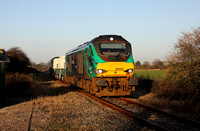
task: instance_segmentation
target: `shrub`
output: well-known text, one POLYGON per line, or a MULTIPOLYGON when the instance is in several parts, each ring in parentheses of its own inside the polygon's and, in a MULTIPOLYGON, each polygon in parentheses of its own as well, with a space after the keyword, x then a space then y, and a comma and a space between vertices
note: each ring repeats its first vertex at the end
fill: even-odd
POLYGON ((8 71, 13 72, 24 72, 24 71, 27 67, 30 61, 26 54, 18 47, 14 47, 10 49, 9 49, 6 53, 10 59, 10 62, 8 66, 8 71))
POLYGON ((154 92, 158 97, 166 99, 166 98, 170 101, 175 101, 173 100, 180 102, 182 107, 188 107, 186 108, 182 108, 182 109, 191 111, 198 112, 200 111, 200 103, 199 105, 200 96, 199 92, 200 86, 200 37, 200 27, 192 30, 192 33, 183 33, 183 37, 179 38, 177 44, 175 44, 173 53, 169 59, 169 63, 171 63, 170 67, 171 67, 165 78, 163 80, 159 85, 160 86, 159 88, 155 87, 153 89, 154 92))
POLYGON ((15 73, 7 73, 5 76, 5 97, 28 97, 30 98, 40 96, 48 95, 48 87, 44 87, 40 82, 34 79, 33 74, 28 74, 30 75, 25 74, 15 73))
POLYGON ((31 94, 32 90, 31 88, 33 84, 33 80, 31 76, 29 75, 22 74, 16 73, 9 73, 11 74, 6 74, 5 81, 6 85, 5 87, 7 96, 12 97, 22 97, 20 96, 25 97, 33 95, 31 94))
POLYGON ((6 98, 13 97, 24 97, 31 98, 47 96, 52 96, 66 93, 67 88, 65 87, 56 88, 53 84, 44 82, 44 76, 39 76, 42 74, 35 76, 35 74, 29 74, 11 73, 7 73, 5 77, 5 90, 4 97, 8 97, 6 98), (42 78, 42 82, 41 80, 42 78))

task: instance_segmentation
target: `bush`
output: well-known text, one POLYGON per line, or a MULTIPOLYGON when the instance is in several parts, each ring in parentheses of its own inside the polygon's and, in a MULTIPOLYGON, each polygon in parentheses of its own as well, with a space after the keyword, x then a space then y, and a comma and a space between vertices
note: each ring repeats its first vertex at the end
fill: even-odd
POLYGON ((6 53, 9 58, 10 58, 10 62, 8 66, 8 71, 11 72, 24 72, 28 65, 30 61, 26 54, 18 47, 14 47, 10 49, 6 52, 6 53))
POLYGON ((29 75, 22 74, 16 73, 9 73, 11 74, 6 74, 5 79, 6 86, 5 87, 7 96, 12 97, 25 97, 32 96, 32 89, 34 81, 33 80, 31 76, 29 75))
POLYGON ((48 95, 48 87, 44 87, 39 81, 37 81, 33 78, 33 74, 28 74, 30 75, 25 74, 15 73, 9 73, 5 75, 5 97, 26 97, 30 98, 40 96, 48 95))
MULTIPOLYGON (((7 73, 5 77, 5 85, 6 83, 4 97, 8 98, 11 97, 20 97, 33 98, 47 96, 52 96, 66 93, 67 87, 55 88, 54 85, 52 86, 51 87, 51 83, 44 83, 40 80, 46 78, 40 78, 45 76, 39 76, 35 76, 35 74, 29 74, 11 73, 7 73)), ((45 75, 46 77, 46 74, 45 75)))
POLYGON ((186 107, 188 108, 179 108, 190 111, 199 112, 200 110, 200 102, 199 104, 200 96, 199 92, 200 86, 200 34, 200 27, 197 29, 193 29, 192 33, 183 33, 183 36, 179 39, 177 44, 175 44, 173 53, 170 58, 169 61, 171 63, 170 67, 171 67, 165 78, 163 80, 159 85, 159 88, 155 87, 153 89, 154 92, 158 97, 166 99, 170 101, 176 101, 180 103, 183 103, 179 106, 186 107))

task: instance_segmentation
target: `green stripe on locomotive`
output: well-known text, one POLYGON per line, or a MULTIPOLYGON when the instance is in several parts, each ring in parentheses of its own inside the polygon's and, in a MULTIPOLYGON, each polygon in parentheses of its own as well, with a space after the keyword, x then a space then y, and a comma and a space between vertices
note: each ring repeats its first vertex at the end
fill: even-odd
POLYGON ((87 47, 87 52, 91 60, 88 65, 90 65, 88 67, 90 75, 90 79, 92 79, 92 77, 97 77, 96 73, 95 72, 96 67, 97 69, 97 64, 100 63, 105 63, 105 61, 104 61, 99 57, 93 44, 91 42, 87 47), (92 50, 92 55, 91 53, 92 50), (91 52, 90 50, 91 48, 91 52))
POLYGON ((131 49, 130 56, 126 62, 127 63, 134 63, 133 54, 132 56, 132 51, 131 49))

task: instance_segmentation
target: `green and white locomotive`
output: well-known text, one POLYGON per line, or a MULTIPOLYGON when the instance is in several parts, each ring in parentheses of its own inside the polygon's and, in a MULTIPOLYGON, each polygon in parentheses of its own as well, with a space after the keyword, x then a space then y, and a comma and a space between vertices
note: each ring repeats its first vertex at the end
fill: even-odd
MULTIPOLYGON (((135 90, 135 87, 138 83, 137 79, 133 78, 134 70, 134 61, 132 55, 131 44, 126 40, 122 37, 117 35, 102 35, 97 37, 92 40, 81 45, 67 52, 65 58, 65 62, 58 62, 57 64, 58 66, 54 68, 56 78, 60 79, 73 85, 77 86, 90 93, 99 96, 119 96, 130 95, 131 92, 135 90), (62 64, 60 67, 59 63, 62 64)), ((56 65, 56 59, 62 60, 65 57, 61 56, 63 57, 54 58, 51 63, 56 65)))

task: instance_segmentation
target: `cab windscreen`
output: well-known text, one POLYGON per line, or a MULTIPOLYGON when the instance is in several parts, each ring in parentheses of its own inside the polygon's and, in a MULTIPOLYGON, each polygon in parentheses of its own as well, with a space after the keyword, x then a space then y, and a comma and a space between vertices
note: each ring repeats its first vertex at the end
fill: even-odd
POLYGON ((99 44, 100 48, 100 51, 102 55, 111 56, 126 55, 127 53, 126 45, 125 43, 117 42, 111 42, 113 43, 109 42, 103 42, 99 44))

